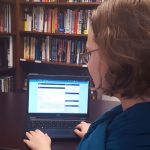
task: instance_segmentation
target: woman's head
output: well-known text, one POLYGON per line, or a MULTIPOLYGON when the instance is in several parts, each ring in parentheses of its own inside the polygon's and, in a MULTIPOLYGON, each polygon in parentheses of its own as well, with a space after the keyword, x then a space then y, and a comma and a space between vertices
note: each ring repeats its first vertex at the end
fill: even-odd
POLYGON ((93 32, 93 38, 99 48, 99 53, 100 57, 99 58, 100 60, 102 55, 105 62, 107 70, 104 77, 108 85, 105 91, 113 95, 120 94, 123 98, 142 97, 150 97, 150 0, 106 0, 94 11, 91 20, 91 25, 93 32))
POLYGON ((106 66, 104 59, 103 61, 103 57, 101 53, 100 55, 100 49, 98 45, 95 41, 94 34, 92 28, 89 28, 88 35, 88 37, 86 45, 87 53, 90 58, 88 62, 88 64, 86 60, 87 65, 88 65, 89 72, 92 77, 93 81, 95 85, 95 89, 103 88, 106 87, 105 81, 104 77, 107 69, 107 64, 106 66))

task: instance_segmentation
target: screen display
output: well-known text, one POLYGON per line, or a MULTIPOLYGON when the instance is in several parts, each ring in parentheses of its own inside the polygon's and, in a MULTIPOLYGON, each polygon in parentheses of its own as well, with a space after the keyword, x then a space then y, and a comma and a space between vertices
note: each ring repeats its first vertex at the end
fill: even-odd
POLYGON ((82 114, 86 114, 88 109, 88 99, 89 85, 89 81, 85 81, 67 80, 56 80, 38 79, 30 79, 28 84, 29 88, 29 103, 28 112, 31 113, 63 113, 82 114))

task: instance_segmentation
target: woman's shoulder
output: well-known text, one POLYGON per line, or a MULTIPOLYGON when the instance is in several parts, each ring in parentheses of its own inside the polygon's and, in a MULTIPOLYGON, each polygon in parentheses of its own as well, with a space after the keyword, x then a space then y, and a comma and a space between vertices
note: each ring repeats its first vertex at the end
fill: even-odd
POLYGON ((132 149, 144 150, 146 147, 150 149, 150 123, 149 114, 150 106, 150 102, 146 102, 144 103, 140 103, 133 106, 124 111, 115 118, 114 119, 109 125, 107 129, 107 140, 106 144, 108 149, 114 149, 116 148, 120 150, 125 149, 125 150, 132 149))

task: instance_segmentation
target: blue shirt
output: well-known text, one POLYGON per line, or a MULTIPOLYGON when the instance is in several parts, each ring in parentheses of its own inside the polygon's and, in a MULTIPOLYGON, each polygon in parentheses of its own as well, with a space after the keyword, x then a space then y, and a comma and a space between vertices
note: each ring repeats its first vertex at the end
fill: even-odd
POLYGON ((121 105, 118 106, 114 108, 106 113, 101 117, 99 117, 96 121, 92 123, 87 133, 81 141, 77 149, 78 150, 150 150, 150 102, 146 102, 144 103, 139 103, 123 111, 121 105))

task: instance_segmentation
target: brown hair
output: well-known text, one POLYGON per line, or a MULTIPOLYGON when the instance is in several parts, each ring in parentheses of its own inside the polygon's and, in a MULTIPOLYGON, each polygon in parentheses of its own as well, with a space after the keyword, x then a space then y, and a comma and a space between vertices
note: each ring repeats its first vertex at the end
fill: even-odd
POLYGON ((99 45, 100 49, 103 53, 107 63, 108 67, 108 71, 105 78, 109 85, 109 88, 105 90, 112 95, 120 93, 122 97, 126 98, 141 97, 146 97, 150 96, 150 0, 106 0, 100 5, 98 7, 93 13, 91 19, 91 23, 95 37, 95 42, 99 45))

